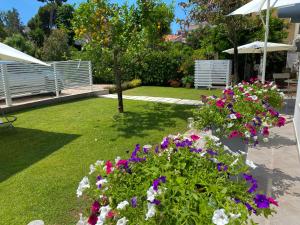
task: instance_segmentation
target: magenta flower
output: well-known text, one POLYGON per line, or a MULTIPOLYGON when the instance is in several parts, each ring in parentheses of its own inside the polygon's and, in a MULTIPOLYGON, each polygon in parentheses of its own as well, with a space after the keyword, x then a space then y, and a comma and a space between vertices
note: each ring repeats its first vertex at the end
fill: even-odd
POLYGON ((191 134, 191 139, 194 141, 196 141, 201 138, 197 135, 193 134, 192 136, 191 134))
POLYGON ((278 119, 277 126, 280 127, 285 125, 286 121, 287 120, 283 117, 279 117, 278 119))
POLYGON ((236 130, 233 131, 229 134, 229 138, 234 138, 239 136, 240 135, 238 131, 236 130))
POLYGON ((277 206, 278 208, 279 205, 277 201, 270 197, 268 199, 269 203, 277 206))
POLYGON ((237 118, 238 119, 242 117, 240 113, 236 112, 238 113, 235 113, 235 115, 237 118))
POLYGON ((88 219, 88 223, 91 225, 96 225, 96 224, 98 220, 97 215, 93 214, 91 214, 88 219))
POLYGON ((128 160, 119 160, 116 165, 117 168, 120 168, 121 166, 126 169, 127 167, 128 169, 128 160))
POLYGON ((105 165, 106 165, 106 174, 108 174, 112 173, 113 164, 112 164, 110 160, 108 160, 105 165))
POLYGON ((224 104, 223 100, 219 100, 216 102, 216 106, 219 108, 224 108, 225 102, 224 104))
POLYGON ((100 208, 100 203, 98 201, 94 201, 94 202, 91 207, 92 214, 93 213, 98 213, 100 208))
POLYGON ((269 128, 267 127, 263 127, 262 132, 263 136, 269 136, 269 128))

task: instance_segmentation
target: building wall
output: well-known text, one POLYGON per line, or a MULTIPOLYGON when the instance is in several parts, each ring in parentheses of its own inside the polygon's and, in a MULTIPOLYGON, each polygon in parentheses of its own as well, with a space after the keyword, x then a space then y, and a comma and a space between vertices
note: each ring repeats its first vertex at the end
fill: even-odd
MULTIPOLYGON (((294 120, 294 124, 297 138, 298 144, 298 149, 300 154, 300 78, 298 81, 298 88, 296 102, 295 109, 294 120)), ((300 71, 299 73, 299 78, 300 76, 300 71)))

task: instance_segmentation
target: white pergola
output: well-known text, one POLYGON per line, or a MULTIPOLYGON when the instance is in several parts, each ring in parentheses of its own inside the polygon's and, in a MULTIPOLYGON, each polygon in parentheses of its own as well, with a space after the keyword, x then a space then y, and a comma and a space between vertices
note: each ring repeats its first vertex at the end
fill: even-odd
POLYGON ((229 14, 230 16, 237 15, 246 15, 252 13, 259 13, 260 16, 262 15, 260 14, 262 10, 267 10, 266 17, 266 21, 261 17, 264 25, 265 27, 265 36, 264 49, 263 62, 262 81, 264 84, 265 80, 266 67, 267 51, 267 45, 269 33, 269 25, 270 13, 270 9, 282 7, 296 5, 294 4, 300 3, 300 0, 252 0, 252 1, 239 8, 233 12, 229 14))

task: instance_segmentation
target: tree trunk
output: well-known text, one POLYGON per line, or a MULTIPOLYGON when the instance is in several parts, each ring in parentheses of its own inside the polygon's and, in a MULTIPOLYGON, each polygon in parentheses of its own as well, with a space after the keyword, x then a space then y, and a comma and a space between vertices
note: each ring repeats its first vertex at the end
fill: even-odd
POLYGON ((53 27, 54 15, 54 11, 56 7, 56 5, 54 1, 51 5, 50 14, 49 23, 49 27, 50 33, 53 27))
POLYGON ((116 48, 114 48, 113 55, 113 59, 114 63, 113 66, 114 76, 115 74, 116 87, 118 98, 118 107, 119 113, 123 113, 124 111, 123 102, 122 93, 121 80, 121 76, 119 68, 118 61, 119 50, 116 48))

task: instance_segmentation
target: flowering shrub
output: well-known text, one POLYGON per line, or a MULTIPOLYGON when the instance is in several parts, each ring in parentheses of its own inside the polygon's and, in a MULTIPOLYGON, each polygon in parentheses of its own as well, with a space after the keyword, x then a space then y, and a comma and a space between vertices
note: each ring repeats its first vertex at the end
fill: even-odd
POLYGON ((88 210, 88 224, 94 225, 111 224, 123 225, 128 224, 162 224, 166 225, 183 224, 195 225, 200 224, 215 224, 219 225, 232 224, 248 224, 250 214, 269 216, 274 212, 270 205, 278 205, 275 200, 261 193, 257 193, 258 183, 249 173, 249 169, 240 155, 221 145, 218 138, 208 135, 200 136, 193 134, 171 136, 165 137, 159 146, 136 146, 129 159, 122 159, 118 157, 115 161, 98 161, 90 167, 89 176, 83 178, 77 190, 77 197, 84 195, 84 200, 89 202, 91 206, 88 210))
POLYGON ((196 120, 195 124, 200 130, 210 128, 215 129, 217 136, 220 135, 230 138, 241 137, 248 141, 254 142, 254 144, 258 144, 258 138, 262 137, 264 141, 268 141, 269 132, 269 128, 276 126, 280 127, 285 124, 285 118, 281 116, 277 110, 282 104, 284 95, 278 91, 277 87, 271 83, 266 84, 264 85, 258 82, 250 83, 244 82, 232 87, 228 88, 223 91, 223 96, 219 98, 212 96, 202 98, 206 105, 195 111, 196 120))

